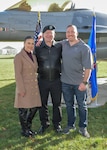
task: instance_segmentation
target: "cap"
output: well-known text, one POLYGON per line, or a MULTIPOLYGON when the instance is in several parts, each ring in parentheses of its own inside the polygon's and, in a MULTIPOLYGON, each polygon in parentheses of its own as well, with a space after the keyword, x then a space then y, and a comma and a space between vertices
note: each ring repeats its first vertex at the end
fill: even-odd
POLYGON ((55 27, 52 25, 47 25, 49 26, 45 26, 43 29, 43 33, 47 31, 48 30, 55 30, 55 27))

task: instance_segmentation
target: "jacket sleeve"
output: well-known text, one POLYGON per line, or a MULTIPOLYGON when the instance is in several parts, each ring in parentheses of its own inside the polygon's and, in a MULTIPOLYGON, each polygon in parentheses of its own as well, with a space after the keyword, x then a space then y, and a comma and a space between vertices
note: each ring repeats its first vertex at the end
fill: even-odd
POLYGON ((21 92, 25 93, 25 89, 24 84, 22 73, 23 69, 23 64, 20 56, 18 55, 16 55, 14 59, 14 68, 15 74, 16 86, 18 94, 19 93, 23 93, 21 92))

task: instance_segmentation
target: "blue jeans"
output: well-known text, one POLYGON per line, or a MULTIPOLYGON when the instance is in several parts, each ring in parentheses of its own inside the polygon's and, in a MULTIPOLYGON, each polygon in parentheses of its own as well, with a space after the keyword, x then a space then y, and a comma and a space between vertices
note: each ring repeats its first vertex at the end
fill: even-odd
POLYGON ((83 127, 83 128, 87 126, 87 118, 88 112, 86 100, 87 100, 87 93, 86 91, 82 91, 78 90, 78 86, 80 85, 72 85, 64 83, 62 83, 62 88, 63 96, 65 101, 67 113, 68 122, 68 126, 70 126, 75 127, 76 113, 76 109, 75 105, 74 96, 75 96, 77 101, 79 114, 79 127, 83 127))

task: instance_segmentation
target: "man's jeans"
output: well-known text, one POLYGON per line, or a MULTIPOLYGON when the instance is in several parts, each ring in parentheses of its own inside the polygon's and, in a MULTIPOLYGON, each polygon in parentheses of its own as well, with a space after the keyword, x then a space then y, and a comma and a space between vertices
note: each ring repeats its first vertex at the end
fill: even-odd
POLYGON ((78 86, 80 85, 72 85, 64 83, 62 83, 62 88, 63 96, 65 101, 67 113, 68 122, 68 126, 70 126, 75 127, 76 113, 75 101, 73 100, 75 99, 74 96, 75 96, 77 101, 79 114, 79 127, 83 127, 83 128, 87 126, 87 117, 88 113, 86 99, 87 101, 87 93, 86 91, 82 91, 78 90, 78 86))

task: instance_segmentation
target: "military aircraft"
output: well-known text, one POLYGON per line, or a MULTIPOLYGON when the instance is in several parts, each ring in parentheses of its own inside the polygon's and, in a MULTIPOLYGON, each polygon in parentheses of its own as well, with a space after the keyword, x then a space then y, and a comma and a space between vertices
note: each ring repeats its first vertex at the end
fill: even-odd
MULTIPOLYGON (((66 28, 69 24, 73 24, 77 26, 79 33, 79 37, 85 41, 86 42, 88 41, 91 30, 92 24, 93 11, 88 9, 75 9, 75 5, 69 1, 62 0, 62 2, 65 2, 60 8, 57 0, 54 1, 57 3, 53 3, 49 4, 49 0, 40 2, 33 0, 23 0, 8 8, 4 12, 0 12, 0 41, 23 41, 24 37, 29 35, 33 36, 38 18, 38 10, 41 12, 41 16, 42 28, 46 25, 53 24, 56 28, 56 40, 60 40, 65 39, 65 34, 66 28), (43 11, 44 6, 48 6, 48 11, 43 11), (39 8, 35 11, 32 9, 35 4, 36 4, 35 10, 37 8, 39 8), (70 7, 67 7, 70 2, 70 7)), ((107 14, 96 12, 95 11, 96 17, 96 33, 97 53, 97 57, 98 59, 107 58, 107 14)))

